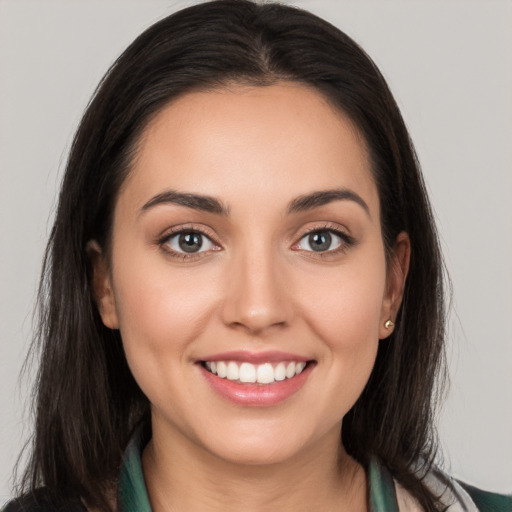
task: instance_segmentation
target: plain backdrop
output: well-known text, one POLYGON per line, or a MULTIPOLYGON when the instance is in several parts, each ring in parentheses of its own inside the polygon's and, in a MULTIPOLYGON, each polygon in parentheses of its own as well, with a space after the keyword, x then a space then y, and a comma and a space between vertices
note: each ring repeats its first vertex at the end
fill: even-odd
MULTIPOLYGON (((488 490, 512 492, 512 64, 512 2, 505 0, 329 0, 304 0, 291 2, 323 16, 358 41, 378 64, 396 97, 416 145, 435 210, 454 291, 449 337, 451 390, 439 421, 446 466, 456 476, 488 490)), ((119 53, 145 28, 168 13, 193 2, 182 1, 0 0, 0 411, 0 504, 7 500, 12 470, 19 450, 30 433, 30 419, 25 405, 30 379, 17 380, 32 331, 32 311, 44 247, 51 224, 57 191, 73 132, 98 81, 119 53)))

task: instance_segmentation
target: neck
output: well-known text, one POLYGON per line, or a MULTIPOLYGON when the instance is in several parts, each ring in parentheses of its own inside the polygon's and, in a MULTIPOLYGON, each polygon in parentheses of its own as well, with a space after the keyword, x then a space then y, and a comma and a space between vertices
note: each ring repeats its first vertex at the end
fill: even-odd
POLYGON ((363 469, 344 450, 340 440, 339 429, 328 433, 314 445, 287 460, 268 464, 240 464, 222 459, 185 439, 168 441, 155 432, 143 453, 143 468, 150 501, 154 512, 205 511, 218 511, 227 512, 243 510, 249 512, 274 509, 282 511, 315 510, 343 512, 348 511, 367 511, 367 494, 366 477, 363 469))

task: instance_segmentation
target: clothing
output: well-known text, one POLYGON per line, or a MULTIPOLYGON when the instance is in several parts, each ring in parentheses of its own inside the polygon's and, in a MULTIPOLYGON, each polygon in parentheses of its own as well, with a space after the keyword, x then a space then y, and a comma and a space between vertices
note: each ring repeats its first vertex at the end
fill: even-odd
MULTIPOLYGON (((426 476, 425 481, 428 487, 436 494, 441 496, 441 500, 448 508, 448 512, 512 512, 512 496, 507 496, 485 492, 465 484, 460 483, 438 471, 433 471, 426 476)), ((146 488, 142 470, 141 455, 145 444, 140 432, 130 442, 124 454, 119 482, 119 512, 152 512, 146 488)), ((393 479, 389 470, 375 460, 370 463, 368 472, 370 505, 370 512, 422 512, 421 508, 413 497, 397 482, 393 479)), ((56 512, 56 509, 35 505, 33 499, 28 508, 22 507, 12 502, 1 512, 56 512)), ((83 506, 78 505, 72 509, 68 509, 64 512, 87 512, 83 506)))

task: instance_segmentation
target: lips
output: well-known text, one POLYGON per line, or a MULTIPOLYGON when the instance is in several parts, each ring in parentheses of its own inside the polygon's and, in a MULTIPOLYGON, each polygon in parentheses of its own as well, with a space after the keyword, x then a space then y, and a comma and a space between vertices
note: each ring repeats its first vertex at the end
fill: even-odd
POLYGON ((238 405, 253 406, 272 406, 285 400, 300 390, 307 380, 316 362, 297 355, 278 352, 270 352, 255 354, 244 352, 231 352, 209 356, 203 360, 199 361, 203 375, 214 391, 222 397, 238 405))

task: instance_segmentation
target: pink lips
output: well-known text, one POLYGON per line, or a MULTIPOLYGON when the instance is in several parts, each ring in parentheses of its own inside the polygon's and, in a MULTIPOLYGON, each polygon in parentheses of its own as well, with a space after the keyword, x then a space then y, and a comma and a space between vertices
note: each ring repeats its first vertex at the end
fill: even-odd
POLYGON ((295 354, 278 351, 271 351, 260 353, 244 351, 228 351, 230 352, 218 353, 205 357, 203 361, 245 361, 254 364, 261 364, 267 362, 293 361, 306 362, 310 359, 295 354))
MULTIPOLYGON (((198 364, 203 376, 214 391, 222 397, 238 405, 266 407, 275 405, 285 400, 300 390, 311 374, 314 364, 308 364, 300 374, 290 378, 268 384, 250 383, 242 383, 222 378, 208 371, 203 365, 198 364)), ((274 363, 286 361, 307 362, 307 358, 294 354, 274 351, 262 353, 254 353, 243 351, 232 351, 208 356, 202 361, 228 361, 247 362, 257 365, 267 362, 274 363)))

